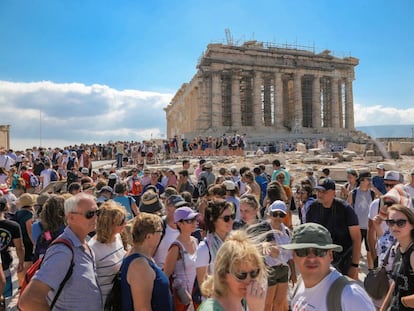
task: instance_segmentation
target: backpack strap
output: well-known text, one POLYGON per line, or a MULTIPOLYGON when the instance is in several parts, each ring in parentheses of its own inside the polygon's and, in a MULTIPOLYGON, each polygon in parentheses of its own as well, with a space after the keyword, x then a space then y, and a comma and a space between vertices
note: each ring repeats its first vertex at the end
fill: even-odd
POLYGON ((50 310, 52 310, 67 281, 68 281, 71 276, 73 272, 74 264, 74 253, 72 243, 68 240, 64 238, 57 238, 49 245, 51 246, 55 244, 63 244, 67 246, 71 251, 72 253, 71 262, 68 270, 64 278, 60 284, 55 296, 50 306, 50 310))
POLYGON ((342 275, 336 279, 331 285, 328 291, 326 299, 327 306, 327 310, 332 311, 342 311, 341 300, 342 293, 345 286, 352 283, 356 283, 354 280, 346 276, 342 275))

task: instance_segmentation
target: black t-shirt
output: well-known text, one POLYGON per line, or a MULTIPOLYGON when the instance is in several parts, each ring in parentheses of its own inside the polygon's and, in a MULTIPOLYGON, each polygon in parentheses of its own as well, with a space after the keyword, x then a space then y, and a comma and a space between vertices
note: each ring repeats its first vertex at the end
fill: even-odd
POLYGON ((19 224, 14 221, 8 220, 0 220, 0 248, 2 263, 3 270, 7 270, 12 262, 12 257, 9 250, 9 246, 13 246, 13 240, 16 239, 21 238, 21 232, 19 224))
POLYGON ((334 244, 342 245, 344 252, 352 247, 352 240, 349 231, 349 227, 358 225, 359 224, 357 216, 351 206, 343 200, 335 198, 330 208, 324 208, 321 203, 317 200, 311 204, 306 215, 306 222, 312 222, 320 224, 327 228, 331 235, 334 244))

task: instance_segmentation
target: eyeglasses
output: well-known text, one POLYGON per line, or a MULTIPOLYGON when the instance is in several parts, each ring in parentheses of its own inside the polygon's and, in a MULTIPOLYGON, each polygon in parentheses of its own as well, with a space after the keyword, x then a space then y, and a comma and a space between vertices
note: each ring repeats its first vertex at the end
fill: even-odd
POLYGON ((154 233, 163 233, 165 231, 161 230, 156 230, 158 231, 154 231, 154 233))
POLYGON ((82 215, 87 219, 91 219, 92 218, 96 215, 97 216, 99 216, 101 212, 100 209, 95 209, 97 210, 91 210, 84 213, 81 213, 72 211, 71 214, 75 214, 82 215))
POLYGON ((256 279, 258 276, 260 272, 260 269, 256 269, 258 270, 254 270, 247 272, 241 272, 235 273, 237 272, 232 273, 228 272, 229 273, 237 279, 237 280, 242 281, 246 280, 248 275, 249 275, 251 279, 256 279))
POLYGON ((395 184, 385 183, 384 184, 387 189, 387 187, 391 187, 395 186, 395 184))
POLYGON ((221 216, 223 217, 217 217, 223 219, 223 221, 227 223, 228 222, 231 220, 235 220, 236 216, 235 214, 230 214, 232 215, 221 216))
POLYGON ((390 227, 394 226, 395 225, 400 228, 404 227, 406 224, 408 220, 406 219, 395 219, 397 220, 391 219, 387 219, 386 221, 385 219, 386 224, 390 227))
POLYGON ((273 212, 271 213, 272 217, 276 217, 285 218, 286 214, 285 214, 281 212, 273 212))
POLYGON ((328 251, 329 250, 324 249, 312 248, 304 248, 302 249, 298 249, 294 250, 296 255, 299 257, 306 257, 310 255, 312 252, 315 256, 320 257, 325 257, 328 251))
POLYGON ((126 222, 126 217, 124 217, 118 226, 123 226, 126 222))
POLYGON ((197 222, 197 218, 193 218, 191 219, 187 219, 181 220, 179 221, 185 223, 190 224, 194 224, 192 223, 197 222))

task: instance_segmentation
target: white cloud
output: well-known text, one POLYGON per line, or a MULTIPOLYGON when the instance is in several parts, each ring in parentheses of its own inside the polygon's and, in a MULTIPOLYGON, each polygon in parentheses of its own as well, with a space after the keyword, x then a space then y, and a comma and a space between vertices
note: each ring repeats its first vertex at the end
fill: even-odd
POLYGON ((44 146, 63 146, 69 144, 99 142, 106 142, 110 140, 140 140, 164 136, 166 125, 164 108, 170 101, 174 94, 167 94, 134 90, 117 90, 104 85, 93 84, 89 86, 79 83, 66 83, 60 84, 47 81, 27 83, 17 83, 5 81, 0 81, 0 124, 11 124, 11 144, 13 148, 23 148, 38 145, 41 140, 44 146))
POLYGON ((392 107, 385 107, 380 105, 370 106, 365 107, 357 102, 354 106, 354 110, 355 126, 381 125, 393 125, 408 124, 412 124, 414 119, 414 108, 403 109, 392 107))

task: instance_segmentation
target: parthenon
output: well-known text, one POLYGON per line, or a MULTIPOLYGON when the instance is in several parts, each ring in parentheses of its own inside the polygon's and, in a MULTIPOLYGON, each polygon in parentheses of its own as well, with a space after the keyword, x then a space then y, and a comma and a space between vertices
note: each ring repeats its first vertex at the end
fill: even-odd
POLYGON ((352 85, 354 78, 354 68, 360 61, 355 57, 335 57, 327 50, 317 54, 312 50, 300 49, 288 46, 278 46, 255 41, 248 41, 240 45, 226 44, 209 44, 199 61, 196 73, 189 83, 184 83, 174 96, 169 105, 165 108, 167 120, 167 136, 171 138, 175 135, 189 138, 208 135, 220 136, 225 133, 245 133, 257 140, 269 139, 278 135, 285 135, 339 134, 346 135, 354 130, 354 110, 352 85))

